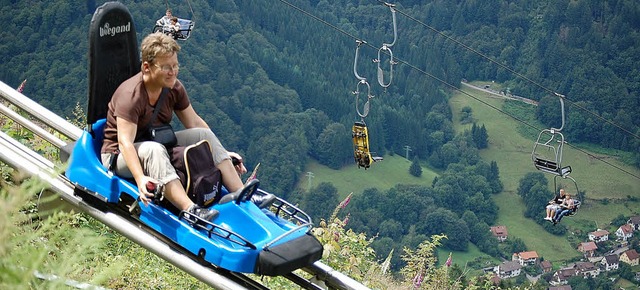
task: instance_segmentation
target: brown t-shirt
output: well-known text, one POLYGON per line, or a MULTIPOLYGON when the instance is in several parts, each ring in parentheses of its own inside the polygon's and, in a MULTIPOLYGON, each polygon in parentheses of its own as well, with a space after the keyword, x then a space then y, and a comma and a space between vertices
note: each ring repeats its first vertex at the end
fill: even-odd
MULTIPOLYGON (((126 120, 137 124, 136 140, 140 136, 144 136, 150 120, 153 115, 154 107, 149 104, 149 98, 142 77, 142 73, 138 73, 121 84, 114 93, 111 100, 108 105, 107 117, 104 135, 104 142, 100 153, 111 153, 118 149, 117 130, 116 118, 122 118, 126 120)), ((191 104, 183 84, 178 80, 165 96, 163 102, 153 125, 169 124, 172 119, 174 111, 180 111, 185 109, 191 104)))

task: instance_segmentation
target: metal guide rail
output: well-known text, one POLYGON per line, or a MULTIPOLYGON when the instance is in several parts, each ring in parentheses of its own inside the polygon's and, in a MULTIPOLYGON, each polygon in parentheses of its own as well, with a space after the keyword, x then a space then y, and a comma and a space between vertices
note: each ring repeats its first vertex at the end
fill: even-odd
MULTIPOLYGON (((47 183, 64 200, 76 208, 88 214, 119 233, 206 284, 217 289, 269 289, 263 285, 243 274, 229 271, 209 264, 202 264, 197 262, 197 258, 185 251, 180 251, 180 246, 147 229, 132 219, 108 210, 104 211, 96 208, 85 202, 81 198, 74 194, 74 185, 64 176, 59 173, 63 170, 52 162, 9 136, 5 133, 0 131, 0 161, 31 176, 37 177, 47 183)), ((13 105, 28 113, 37 120, 73 141, 77 140, 81 135, 83 130, 79 128, 28 98, 7 85, 0 80, 0 96, 13 105)), ((323 288, 293 272, 283 276, 304 289, 368 289, 367 287, 345 275, 338 272, 318 261, 308 267, 301 269, 314 276, 314 280, 324 282, 323 288)), ((28 119, 21 116, 10 108, 0 103, 0 113, 20 124, 59 149, 63 148, 67 143, 28 119)))

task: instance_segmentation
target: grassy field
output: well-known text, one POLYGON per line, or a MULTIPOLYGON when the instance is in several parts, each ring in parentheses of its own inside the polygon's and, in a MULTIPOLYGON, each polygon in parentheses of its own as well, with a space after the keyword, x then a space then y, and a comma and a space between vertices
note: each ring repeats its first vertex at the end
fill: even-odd
MULTIPOLYGON (((502 113, 465 95, 459 93, 454 95, 450 101, 455 121, 459 118, 460 110, 464 105, 472 108, 474 118, 478 124, 484 124, 489 134, 489 148, 480 153, 485 160, 495 160, 499 165, 502 180, 507 190, 516 188, 521 177, 528 172, 536 171, 531 161, 531 154, 533 147, 533 142, 537 137, 537 131, 527 130, 532 135, 524 136, 518 133, 526 130, 518 130, 519 127, 524 127, 521 123, 502 113)), ((563 165, 570 165, 574 171, 570 175, 577 180, 580 190, 586 190, 587 199, 601 200, 605 198, 612 199, 625 199, 629 196, 640 197, 640 180, 599 160, 601 159, 635 175, 640 177, 640 170, 626 165, 620 162, 614 157, 601 154, 591 153, 592 157, 569 146, 564 146, 563 165)), ((483 93, 471 90, 465 90, 475 97, 497 108, 503 109, 505 101, 494 97, 490 97, 488 93, 483 93)), ((516 116, 521 119, 532 118, 536 108, 532 105, 518 103, 520 108, 516 116)), ((460 131, 470 127, 470 124, 464 125, 456 124, 456 130, 460 131)), ((542 129, 542 125, 536 122, 531 124, 542 129)), ((553 179, 549 177, 550 185, 553 186, 553 179)), ((571 140, 567 139, 568 144, 572 145, 571 140)))
MULTIPOLYGON (((532 105, 517 103, 508 103, 506 108, 504 100, 483 92, 465 89, 470 94, 480 101, 458 92, 450 100, 455 127, 458 132, 471 128, 471 124, 461 125, 458 121, 461 108, 465 106, 471 107, 475 121, 480 125, 484 124, 489 135, 489 148, 481 151, 482 158, 487 161, 495 160, 499 165, 501 179, 504 185, 504 191, 494 197, 500 209, 497 223, 508 227, 510 236, 522 239, 530 250, 534 250, 546 259, 553 262, 579 256, 579 252, 565 238, 549 234, 533 221, 523 217, 524 205, 516 192, 520 179, 528 173, 536 171, 531 161, 531 153, 538 131, 528 127, 495 109, 512 112, 517 117, 542 130, 542 125, 532 120, 536 108, 532 105)), ((575 179, 580 190, 586 191, 587 200, 584 206, 577 215, 563 221, 570 229, 574 230, 587 224, 610 230, 615 231, 609 224, 611 220, 620 214, 628 215, 640 213, 640 203, 628 201, 627 196, 640 197, 640 182, 636 178, 600 161, 600 158, 639 177, 640 170, 631 167, 619 162, 615 156, 603 155, 608 150, 596 150, 600 153, 591 153, 595 158, 565 145, 563 165, 571 165, 573 172, 571 176, 575 179)), ((349 192, 360 193, 365 189, 374 187, 385 190, 397 184, 421 184, 430 185, 437 173, 423 167, 423 176, 418 178, 412 176, 407 172, 411 163, 402 156, 386 156, 384 161, 374 164, 367 170, 359 169, 354 165, 348 166, 340 170, 333 170, 311 161, 303 173, 300 177, 298 187, 305 189, 316 186, 321 182, 327 181, 334 184, 341 196, 346 196, 349 192), (311 185, 306 172, 312 172, 311 185)), ((463 263, 484 255, 476 249, 465 253, 454 253, 454 261, 463 263)), ((550 187, 553 187, 553 177, 547 173, 550 187)), ((563 184, 575 192, 573 183, 563 184)), ((492 88, 496 89, 498 85, 492 83, 492 88)))
POLYGON ((481 270, 470 270, 466 263, 480 257, 485 261, 490 263, 483 266, 489 266, 499 264, 500 260, 492 257, 482 252, 474 245, 470 243, 468 249, 468 251, 464 252, 455 251, 451 251, 444 249, 437 251, 438 265, 443 265, 448 257, 449 253, 452 253, 452 264, 457 264, 460 268, 471 271, 470 276, 483 274, 481 270))
MULTIPOLYGON (((559 237, 549 234, 534 222, 523 217, 524 206, 521 199, 516 193, 519 181, 527 173, 536 171, 531 160, 531 153, 537 133, 533 130, 521 129, 524 125, 512 118, 462 93, 456 93, 450 101, 454 117, 454 122, 458 120, 461 107, 470 106, 477 124, 484 124, 489 134, 489 148, 481 151, 481 155, 486 161, 495 160, 499 165, 501 179, 505 187, 502 193, 495 196, 495 200, 500 209, 498 223, 508 226, 509 235, 522 239, 530 250, 535 250, 546 259, 553 261, 561 260, 580 255, 564 237, 559 237), (520 135, 522 132, 532 132, 527 136, 520 135)), ((565 145, 563 165, 571 165, 573 170, 571 175, 577 181, 579 189, 586 191, 587 203, 575 217, 563 221, 571 228, 583 223, 587 220, 597 224, 601 228, 609 228, 609 222, 619 214, 629 215, 639 213, 640 203, 626 201, 627 196, 640 197, 640 183, 638 179, 568 146, 565 145), (601 200, 606 199, 618 199, 605 205, 601 200)), ((468 89, 464 91, 496 108, 504 110, 505 100, 494 97, 486 93, 468 89)), ((521 119, 530 119, 535 111, 535 106, 526 104, 511 104, 520 108, 515 116, 521 119)), ((591 154, 606 159, 609 163, 640 176, 640 171, 623 164, 612 157, 591 153, 591 154)), ((469 125, 455 124, 457 132, 471 127, 469 125)), ((575 191, 573 183, 564 182, 564 185, 575 191)), ((553 187, 553 177, 547 173, 550 187, 553 187)), ((530 123, 539 128, 544 128, 538 123, 530 123)))
POLYGON ((338 193, 343 197, 352 192, 357 195, 367 188, 377 188, 381 190, 386 190, 398 184, 425 184, 430 185, 437 174, 427 168, 423 168, 423 173, 421 177, 415 177, 409 174, 409 169, 411 162, 402 156, 394 155, 392 156, 386 155, 383 161, 374 163, 371 167, 366 170, 362 168, 358 168, 355 163, 338 170, 333 170, 314 161, 310 162, 305 169, 305 173, 300 176, 298 187, 307 190, 309 187, 309 181, 308 172, 313 173, 310 184, 312 188, 323 182, 330 182, 338 189, 338 193))

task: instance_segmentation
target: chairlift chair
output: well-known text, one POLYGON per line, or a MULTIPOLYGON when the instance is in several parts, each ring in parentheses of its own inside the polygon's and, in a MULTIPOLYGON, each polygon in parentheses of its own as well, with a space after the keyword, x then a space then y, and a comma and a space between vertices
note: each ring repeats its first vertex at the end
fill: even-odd
POLYGON ((534 145, 532 156, 532 160, 536 169, 559 176, 567 176, 571 171, 571 167, 569 166, 562 167, 562 160, 563 148, 565 141, 562 133, 553 129, 543 129, 540 133, 534 145))
MULTIPOLYGON (((175 33, 175 39, 180 40, 187 40, 189 37, 194 27, 194 21, 188 19, 178 18, 178 22, 180 25, 180 30, 175 33)), ((172 32, 168 30, 167 30, 165 26, 159 25, 156 24, 153 29, 153 32, 162 32, 166 34, 171 34, 172 32)))
POLYGON ((569 166, 562 167, 562 162, 563 148, 565 143, 564 136, 561 132, 565 123, 564 96, 556 93, 559 98, 561 106, 562 120, 560 128, 555 128, 545 129, 540 132, 534 146, 532 153, 532 160, 535 167, 539 170, 559 176, 566 177, 571 173, 571 167, 569 166))
MULTIPOLYGON (((191 19, 181 18, 178 17, 178 23, 180 26, 180 30, 174 33, 170 31, 168 31, 166 27, 162 25, 159 25, 156 23, 153 29, 153 32, 161 32, 172 35, 175 39, 180 40, 187 40, 190 36, 195 24, 194 18, 195 18, 194 14, 193 9, 189 0, 186 0, 188 6, 191 13, 191 19)), ((165 3, 168 10, 170 8, 169 1, 165 0, 165 3)))
POLYGON ((382 161, 383 157, 373 156, 369 149, 368 132, 366 125, 363 121, 358 121, 354 123, 352 130, 352 136, 354 147, 354 158, 358 166, 358 168, 362 167, 366 169, 370 167, 373 162, 382 161))

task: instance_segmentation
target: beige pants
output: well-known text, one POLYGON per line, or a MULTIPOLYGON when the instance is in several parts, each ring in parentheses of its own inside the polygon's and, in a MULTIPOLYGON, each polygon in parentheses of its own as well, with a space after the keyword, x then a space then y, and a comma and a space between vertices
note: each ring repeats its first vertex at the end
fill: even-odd
MULTIPOLYGON (((159 143, 150 141, 139 142, 134 143, 144 174, 157 180, 165 184, 175 179, 179 179, 172 165, 167 151, 164 146, 159 143)), ((175 132, 178 142, 178 146, 186 146, 194 144, 202 140, 207 140, 211 146, 214 164, 217 164, 230 157, 227 151, 221 144, 217 137, 211 130, 202 128, 194 128, 175 132)), ((122 154, 118 154, 117 160, 115 165, 112 169, 116 175, 126 178, 133 178, 132 174, 123 158, 122 154)), ((107 168, 110 163, 112 154, 108 153, 101 153, 102 164, 107 168)))

